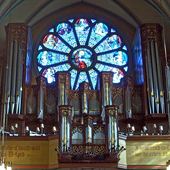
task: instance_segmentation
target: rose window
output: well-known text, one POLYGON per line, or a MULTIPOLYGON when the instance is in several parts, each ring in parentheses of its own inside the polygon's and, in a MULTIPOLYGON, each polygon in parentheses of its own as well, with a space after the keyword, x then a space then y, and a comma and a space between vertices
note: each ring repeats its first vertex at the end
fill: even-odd
POLYGON ((37 54, 37 58, 38 72, 48 79, 47 80, 48 84, 55 82, 55 73, 61 71, 69 71, 71 75, 71 90, 76 90, 79 88, 79 84, 84 81, 88 82, 91 89, 95 90, 96 88, 98 76, 99 72, 105 71, 109 71, 113 72, 113 83, 121 83, 122 79, 125 75, 128 70, 128 49, 123 40, 116 30, 109 26, 104 23, 98 21, 94 19, 89 19, 81 18, 79 19, 71 19, 61 23, 54 25, 46 34, 42 39, 38 47, 37 54))

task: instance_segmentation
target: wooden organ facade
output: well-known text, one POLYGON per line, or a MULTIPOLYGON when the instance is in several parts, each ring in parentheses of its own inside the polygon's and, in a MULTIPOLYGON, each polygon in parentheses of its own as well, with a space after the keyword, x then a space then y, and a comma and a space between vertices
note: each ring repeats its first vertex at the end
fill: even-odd
POLYGON ((31 85, 31 61, 32 55, 30 29, 24 24, 10 24, 6 27, 7 33, 7 60, 1 60, 1 69, 5 70, 1 77, 1 119, 1 123, 6 119, 6 123, 5 127, 8 132, 12 134, 14 130, 10 128, 17 123, 18 127, 15 132, 21 136, 27 136, 25 127, 29 127, 30 133, 37 133, 36 130, 43 122, 43 134, 48 135, 54 135, 52 129, 55 125, 59 139, 59 145, 57 149, 60 155, 59 160, 60 163, 67 162, 100 162, 117 163, 119 160, 119 153, 123 150, 119 145, 119 133, 128 134, 128 130, 127 125, 135 126, 135 134, 140 135, 144 125, 148 128, 147 134, 153 134, 153 124, 157 124, 157 133, 159 133, 159 125, 163 126, 164 130, 163 133, 167 134, 169 129, 168 118, 168 114, 167 89, 165 77, 165 61, 161 26, 157 24, 145 24, 141 26, 137 32, 132 49, 133 57, 133 63, 132 74, 125 76, 120 86, 112 83, 113 72, 101 72, 96 90, 89 89, 89 84, 86 82, 81 83, 78 90, 70 90, 70 72, 58 72, 56 75, 56 82, 52 84, 47 84, 46 79, 41 75, 36 78, 37 85, 31 85), (144 83, 139 83, 143 76, 144 83), (142 60, 143 64, 140 63, 142 60))

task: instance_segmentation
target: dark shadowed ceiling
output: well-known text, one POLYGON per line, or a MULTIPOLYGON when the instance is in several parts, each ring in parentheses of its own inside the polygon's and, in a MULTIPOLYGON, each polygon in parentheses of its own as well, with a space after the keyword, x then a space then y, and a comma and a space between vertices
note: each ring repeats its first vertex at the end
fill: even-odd
POLYGON ((31 27, 32 32, 34 40, 38 33, 37 32, 38 28, 39 30, 44 26, 53 20, 58 16, 62 17, 61 16, 67 13, 72 13, 72 14, 83 11, 85 13, 90 13, 92 16, 94 13, 99 16, 101 15, 105 15, 105 17, 112 18, 117 25, 126 33, 132 43, 137 27, 144 23, 160 23, 160 25, 164 26, 164 30, 166 38, 167 50, 170 51, 170 36, 169 32, 170 28, 170 0, 0 0, 0 51, 5 53, 5 40, 6 36, 4 27, 9 23, 25 23, 31 27))

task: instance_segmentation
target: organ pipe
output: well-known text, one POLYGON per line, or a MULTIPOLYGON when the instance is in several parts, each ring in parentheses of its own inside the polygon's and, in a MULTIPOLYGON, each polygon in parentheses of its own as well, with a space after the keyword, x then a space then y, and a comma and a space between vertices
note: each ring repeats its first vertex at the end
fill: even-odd
POLYGON ((11 114, 15 113, 14 112, 15 102, 16 102, 15 100, 15 96, 16 82, 16 71, 17 67, 16 69, 17 64, 18 54, 19 42, 15 41, 14 42, 14 51, 13 60, 12 75, 12 80, 11 85, 12 83, 11 92, 11 114))
POLYGON ((160 99, 161 113, 165 113, 165 105, 164 101, 163 86, 162 71, 161 66, 161 62, 159 56, 158 47, 157 42, 155 42, 156 54, 156 59, 157 67, 158 81, 159 79, 158 84, 160 96, 160 99))
POLYGON ((18 51, 17 67, 17 71, 16 82, 16 114, 20 114, 20 108, 21 102, 20 98, 21 96, 20 92, 21 93, 20 89, 22 85, 22 53, 21 49, 18 49, 19 53, 18 51))
POLYGON ((88 113, 88 108, 87 95, 85 91, 82 95, 82 113, 88 113))
POLYGON ((155 102, 156 108, 156 113, 159 113, 159 96, 158 87, 157 72, 156 67, 157 69, 156 64, 155 58, 156 60, 156 58, 154 46, 154 41, 150 41, 151 57, 152 64, 153 74, 154 91, 155 102))
POLYGON ((153 80, 152 75, 152 67, 150 59, 151 59, 150 52, 149 43, 147 43, 147 57, 148 69, 148 73, 147 73, 149 78, 149 82, 148 83, 150 88, 151 104, 152 112, 150 113, 155 113, 155 109, 154 96, 153 80))

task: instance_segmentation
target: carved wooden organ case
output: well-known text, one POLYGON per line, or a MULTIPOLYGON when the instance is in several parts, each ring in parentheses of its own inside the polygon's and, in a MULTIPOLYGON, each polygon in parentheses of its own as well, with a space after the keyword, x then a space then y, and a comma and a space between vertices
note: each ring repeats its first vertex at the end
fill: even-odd
POLYGON ((165 81, 161 78, 165 76, 164 70, 156 75, 156 68, 160 71, 164 67, 163 50, 161 38, 161 29, 159 25, 155 24, 145 24, 141 27, 134 42, 133 53, 134 60, 139 60, 140 56, 144 64, 140 65, 136 62, 135 68, 139 67, 144 71, 134 72, 133 80, 130 76, 124 78, 121 85, 116 85, 112 83, 113 73, 109 72, 100 72, 97 90, 90 90, 87 82, 80 83, 79 90, 70 90, 70 72, 59 72, 55 75, 57 81, 53 84, 46 84, 46 80, 43 76, 36 77, 37 85, 30 85, 31 65, 31 52, 28 27, 24 24, 10 24, 7 28, 9 34, 7 36, 9 54, 7 59, 8 65, 13 64, 6 72, 6 79, 4 73, 4 83, 1 83, 3 87, 1 91, 3 98, 1 107, 2 113, 8 114, 7 131, 11 132, 11 128, 15 123, 19 124, 16 130, 18 134, 25 135, 25 127, 28 126, 32 132, 36 132, 36 127, 44 123, 44 134, 48 135, 52 135, 52 127, 56 125, 59 136, 59 146, 57 149, 60 154, 59 161, 62 162, 98 162, 118 162, 120 152, 123 150, 119 147, 118 128, 122 132, 127 133, 127 123, 135 126, 136 132, 140 132, 144 125, 148 126, 148 132, 152 132, 151 126, 159 120, 160 125, 164 125, 167 131, 166 95, 165 81), (144 82, 140 84, 140 77, 144 77, 144 82), (158 67, 154 67, 156 63, 158 67))

